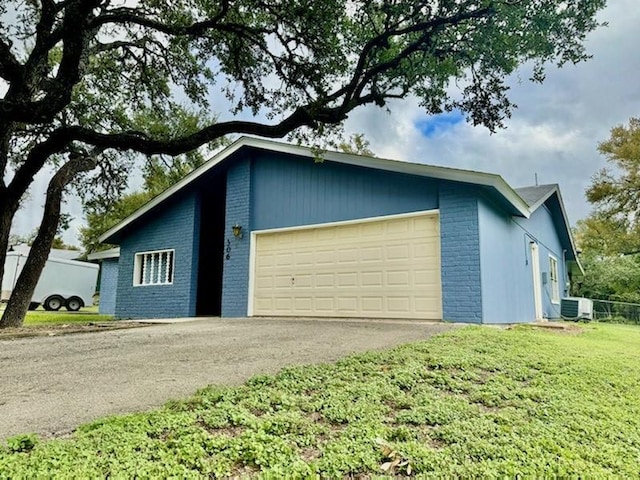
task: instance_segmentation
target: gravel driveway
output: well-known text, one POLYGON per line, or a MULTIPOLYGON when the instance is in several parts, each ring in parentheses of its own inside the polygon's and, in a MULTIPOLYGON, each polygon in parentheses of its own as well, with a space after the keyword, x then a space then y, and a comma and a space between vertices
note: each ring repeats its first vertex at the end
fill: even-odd
POLYGON ((106 415, 139 411, 158 406, 170 399, 184 397, 209 384, 239 384, 254 374, 275 372, 287 365, 333 361, 350 353, 390 347, 402 343, 423 339, 454 327, 443 323, 270 319, 200 319, 194 322, 156 325, 141 328, 104 332, 0 341, 0 441, 15 434, 35 432, 45 437, 63 434, 84 423, 106 415))

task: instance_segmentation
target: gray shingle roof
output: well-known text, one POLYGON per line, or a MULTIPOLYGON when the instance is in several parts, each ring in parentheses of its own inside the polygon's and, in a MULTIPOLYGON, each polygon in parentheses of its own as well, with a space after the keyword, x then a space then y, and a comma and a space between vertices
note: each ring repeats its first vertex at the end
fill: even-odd
POLYGON ((550 184, 546 185, 532 186, 517 188, 514 189, 519 196, 531 207, 535 205, 540 201, 547 198, 550 194, 558 188, 558 184, 550 184))

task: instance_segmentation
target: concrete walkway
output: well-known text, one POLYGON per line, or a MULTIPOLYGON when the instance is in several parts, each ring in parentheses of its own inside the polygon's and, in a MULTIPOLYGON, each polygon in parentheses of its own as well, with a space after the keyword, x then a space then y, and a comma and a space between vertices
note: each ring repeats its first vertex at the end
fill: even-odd
POLYGON ((448 324, 419 322, 286 319, 200 319, 194 321, 103 332, 0 341, 0 441, 17 434, 35 432, 45 437, 64 434, 81 424, 107 415, 140 411, 159 406, 170 399, 182 398, 209 384, 238 384, 255 374, 275 372, 287 365, 333 361, 350 353, 391 347, 398 344, 424 339, 454 327, 448 324))

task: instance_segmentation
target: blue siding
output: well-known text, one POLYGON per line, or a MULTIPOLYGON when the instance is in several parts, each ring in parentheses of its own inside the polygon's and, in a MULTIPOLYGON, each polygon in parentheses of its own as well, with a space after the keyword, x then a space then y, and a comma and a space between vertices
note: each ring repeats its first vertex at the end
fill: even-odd
POLYGON ((483 299, 481 294, 478 207, 478 192, 473 186, 443 182, 440 187, 440 197, 441 262, 443 314, 444 320, 458 322, 481 323, 483 299))
POLYGON ((252 184, 253 199, 252 226, 254 230, 332 222, 434 209, 438 208, 437 182, 427 178, 369 169, 330 162, 315 163, 313 159, 287 156, 265 152, 254 160, 252 184))
POLYGON ((567 277, 565 261, 564 262, 563 246, 555 226, 550 212, 544 204, 534 212, 529 219, 523 220, 517 219, 518 223, 521 227, 526 229, 538 244, 539 248, 540 265, 541 275, 547 279, 546 284, 542 281, 542 297, 543 313, 546 318, 560 318, 560 305, 551 303, 550 264, 548 255, 552 255, 558 260, 560 298, 567 295, 566 286, 567 277))
POLYGON ((533 277, 530 256, 530 238, 525 230, 518 226, 525 218, 515 218, 483 199, 479 202, 480 236, 482 271, 483 317, 484 323, 512 323, 534 321, 535 315, 533 288, 533 277))
POLYGON ((120 252, 117 299, 115 312, 117 318, 154 318, 195 316, 197 285, 197 263, 199 228, 199 196, 192 192, 178 198, 155 213, 149 214, 144 223, 129 232, 121 241, 120 252), (175 248, 175 264, 173 285, 133 286, 134 257, 137 252, 151 251, 175 248))
POLYGON ((113 315, 115 313, 116 297, 118 278, 118 258, 110 258, 102 261, 101 266, 99 312, 101 314, 113 315))
POLYGON ((225 224, 225 236, 224 247, 225 257, 223 265, 222 317, 238 317, 247 315, 248 298, 250 240, 250 233, 252 226, 250 221, 251 163, 250 159, 242 159, 230 166, 227 175, 227 190, 225 224), (241 225, 243 230, 243 239, 233 237, 232 227, 235 223, 241 225))
POLYGON ((482 276, 483 318, 484 323, 505 323, 528 322, 535 320, 535 313, 530 242, 534 241, 538 244, 541 275, 546 276, 548 282, 542 285, 542 303, 544 316, 551 318, 559 318, 559 305, 551 303, 551 294, 549 253, 557 258, 559 271, 560 297, 565 296, 566 270, 563 259, 563 248, 549 211, 543 206, 537 209, 529 219, 511 216, 485 199, 481 199, 479 209, 482 276))

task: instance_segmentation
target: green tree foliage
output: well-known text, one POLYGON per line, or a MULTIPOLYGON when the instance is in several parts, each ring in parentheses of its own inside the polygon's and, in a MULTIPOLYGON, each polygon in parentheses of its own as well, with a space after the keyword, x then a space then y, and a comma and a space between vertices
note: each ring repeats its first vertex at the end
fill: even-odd
POLYGON ((104 233, 151 200, 154 196, 151 192, 145 191, 139 191, 133 193, 127 194, 115 201, 111 202, 110 207, 104 210, 100 209, 93 209, 86 212, 86 227, 81 228, 80 233, 80 240, 84 250, 88 253, 111 247, 108 245, 101 245, 98 239, 102 233, 104 233))
POLYGON ((586 218, 578 221, 574 230, 574 237, 583 254, 589 256, 618 256, 622 254, 634 254, 640 252, 640 227, 637 223, 633 223, 625 216, 610 215, 597 209, 586 218))
POLYGON ((72 182, 83 191, 123 192, 122 179, 131 174, 133 151, 145 155, 179 155, 231 134, 251 134, 275 139, 295 132, 323 134, 325 126, 339 126, 354 108, 364 105, 386 106, 388 100, 412 96, 419 99, 427 114, 458 109, 473 123, 495 131, 514 108, 508 97, 507 77, 523 63, 533 66, 532 81, 543 81, 545 66, 579 62, 589 57, 584 48, 585 36, 599 25, 594 18, 606 0, 304 0, 190 0, 125 2, 113 0, 6 0, 0 3, 0 138, 0 267, 3 263, 12 220, 35 175, 47 166, 53 167, 40 230, 0 325, 19 325, 55 234, 63 194, 72 182), (178 114, 208 117, 212 103, 226 106, 226 115, 186 130, 166 128, 178 114))
POLYGON ((640 211, 640 118, 630 118, 628 125, 619 125, 613 128, 609 139, 599 144, 598 149, 615 169, 604 168, 593 177, 591 186, 586 190, 587 199, 596 207, 596 211, 599 218, 611 219, 611 222, 619 224, 622 229, 626 229, 628 233, 633 235, 637 234, 640 211))
POLYGON ((629 255, 625 256, 586 256, 581 259, 585 270, 585 276, 577 281, 577 294, 588 298, 623 302, 640 303, 640 257, 636 255, 629 255))
POLYGON ((594 205, 594 212, 585 219, 578 222, 574 233, 577 244, 582 251, 581 260, 585 269, 585 277, 579 281, 577 293, 583 296, 600 299, 640 303, 640 223, 637 218, 640 213, 640 118, 631 118, 628 125, 620 125, 613 128, 609 139, 600 143, 597 148, 613 166, 614 170, 605 168, 595 175, 586 193, 588 201, 594 205))
POLYGON ((375 157, 374 153, 370 147, 370 143, 361 132, 350 136, 348 140, 343 141, 339 143, 338 147, 341 152, 362 155, 371 157, 375 157))

